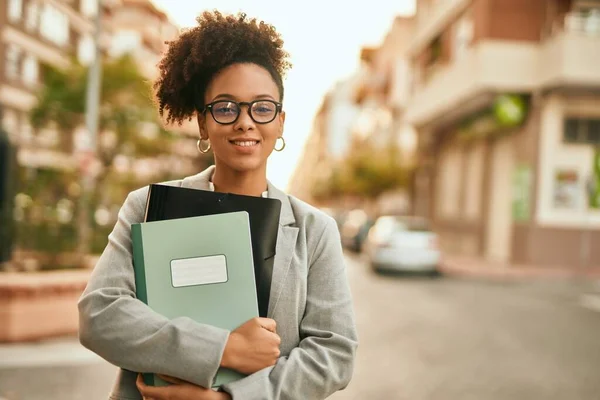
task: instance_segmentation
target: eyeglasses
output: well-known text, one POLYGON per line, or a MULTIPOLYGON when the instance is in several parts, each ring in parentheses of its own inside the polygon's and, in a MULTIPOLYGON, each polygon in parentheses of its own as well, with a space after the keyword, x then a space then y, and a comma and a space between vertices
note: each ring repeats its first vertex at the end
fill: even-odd
POLYGON ((248 112, 252 120, 258 124, 266 124, 273 121, 282 108, 282 104, 271 100, 257 100, 250 102, 238 102, 227 100, 220 100, 206 105, 202 112, 204 113, 209 110, 213 118, 217 123, 225 125, 235 123, 240 116, 242 104, 248 106, 248 112))

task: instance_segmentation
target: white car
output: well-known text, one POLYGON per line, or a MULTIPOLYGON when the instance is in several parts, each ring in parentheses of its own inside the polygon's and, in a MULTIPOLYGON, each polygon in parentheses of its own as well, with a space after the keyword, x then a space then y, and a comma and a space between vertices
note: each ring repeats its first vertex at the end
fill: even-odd
POLYGON ((371 266, 377 271, 385 270, 429 273, 433 275, 437 274, 441 258, 437 235, 431 231, 428 221, 424 218, 416 217, 383 216, 378 218, 368 235, 365 245, 365 252, 371 266))

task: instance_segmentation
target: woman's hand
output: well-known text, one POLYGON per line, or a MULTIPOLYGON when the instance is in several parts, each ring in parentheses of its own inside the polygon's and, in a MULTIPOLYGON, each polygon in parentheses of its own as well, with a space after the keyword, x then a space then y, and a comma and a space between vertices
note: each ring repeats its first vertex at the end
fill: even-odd
POLYGON ((221 366, 238 371, 244 374, 249 375, 275 364, 280 355, 280 351, 279 346, 281 342, 280 338, 276 333, 276 322, 272 319, 256 317, 250 320, 231 332, 225 348, 223 354, 221 366))
POLYGON ((138 374, 136 385, 144 400, 231 400, 231 396, 224 392, 219 392, 189 383, 176 378, 162 375, 157 375, 162 379, 172 385, 160 387, 148 386, 144 382, 141 374, 138 374))

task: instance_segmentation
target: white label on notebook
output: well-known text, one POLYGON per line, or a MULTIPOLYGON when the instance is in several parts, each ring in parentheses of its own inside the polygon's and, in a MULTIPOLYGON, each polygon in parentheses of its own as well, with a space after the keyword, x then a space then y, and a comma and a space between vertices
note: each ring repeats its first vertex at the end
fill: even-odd
POLYGON ((208 256, 192 258, 171 260, 171 267, 172 285, 175 287, 184 287, 189 286, 222 283, 226 282, 228 278, 227 273, 226 259, 224 255, 216 255, 214 256, 208 256))

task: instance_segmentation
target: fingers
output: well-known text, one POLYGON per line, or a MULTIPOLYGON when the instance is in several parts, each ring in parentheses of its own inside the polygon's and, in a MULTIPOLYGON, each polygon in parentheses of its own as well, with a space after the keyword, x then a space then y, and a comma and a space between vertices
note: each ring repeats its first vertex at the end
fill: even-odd
POLYGON ((136 381, 136 385, 141 395, 143 396, 144 400, 152 400, 160 398, 158 393, 160 389, 155 387, 146 385, 143 380, 142 374, 138 374, 137 380, 136 381))
POLYGON ((259 318, 261 317, 257 318, 258 323, 265 329, 266 329, 274 333, 276 333, 276 321, 272 319, 268 318, 259 318))
POLYGON ((166 375, 157 374, 158 377, 163 380, 169 383, 174 384, 186 384, 189 382, 187 382, 175 377, 173 377, 166 375))

